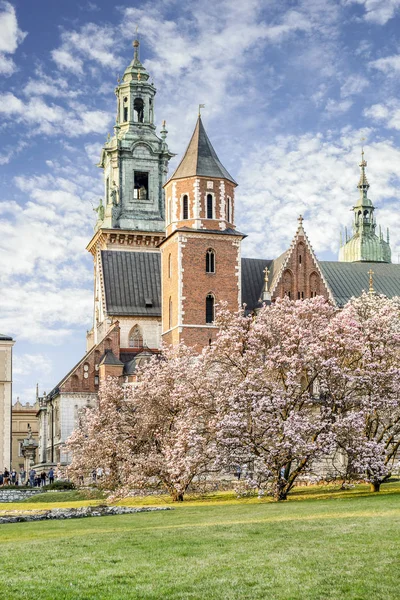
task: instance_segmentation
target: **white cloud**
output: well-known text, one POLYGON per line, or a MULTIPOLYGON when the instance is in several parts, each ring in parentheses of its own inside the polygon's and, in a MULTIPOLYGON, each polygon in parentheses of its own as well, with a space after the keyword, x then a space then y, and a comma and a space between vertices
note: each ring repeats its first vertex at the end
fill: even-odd
POLYGON ((52 368, 52 362, 50 358, 40 353, 34 354, 19 354, 14 351, 13 369, 13 373, 16 378, 19 379, 21 375, 26 376, 33 373, 40 374, 49 372, 52 368))
POLYGON ((349 99, 345 100, 337 101, 329 98, 325 108, 326 113, 335 116, 346 112, 352 107, 353 101, 349 99))
POLYGON ((365 21, 380 25, 384 25, 392 18, 393 18, 400 7, 400 0, 342 0, 343 5, 358 4, 363 5, 365 9, 365 12, 363 17, 365 21))
MULTIPOLYGON (((280 136, 271 144, 261 145, 244 159, 238 177, 240 184, 237 191, 236 204, 237 225, 239 230, 249 234, 244 243, 243 255, 273 258, 286 250, 296 230, 298 214, 305 216, 305 229, 317 253, 333 253, 337 255, 339 243, 339 232, 346 225, 351 228, 352 218, 351 209, 358 195, 357 184, 359 176, 360 138, 372 136, 369 130, 358 131, 344 129, 338 136, 331 134, 280 136)), ((392 250, 395 256, 400 246, 400 223, 393 218, 389 211, 379 208, 384 201, 386 207, 398 196, 400 150, 387 141, 381 142, 369 142, 366 148, 366 157, 368 161, 368 177, 371 185, 370 196, 377 208, 376 214, 377 222, 383 227, 390 226, 392 250)))
POLYGON ((94 23, 88 23, 82 27, 77 31, 63 31, 61 35, 62 43, 60 47, 52 51, 51 56, 54 61, 60 69, 69 71, 77 75, 84 75, 84 61, 90 61, 100 64, 103 67, 114 68, 119 64, 120 60, 118 56, 115 52, 119 45, 115 29, 110 26, 100 26, 94 23))
POLYGON ((112 120, 112 116, 107 112, 99 110, 89 110, 79 106, 68 110, 59 105, 46 103, 41 97, 32 97, 27 100, 23 101, 10 92, 0 94, 0 113, 16 122, 22 122, 34 127, 31 131, 31 135, 45 134, 52 135, 62 133, 68 137, 74 137, 91 133, 104 133, 112 120))
POLYGON ((47 343, 58 344, 70 338, 76 327, 89 327, 92 314, 92 281, 91 258, 84 249, 92 236, 95 217, 92 206, 101 194, 102 186, 99 180, 94 176, 85 156, 77 152, 78 166, 64 165, 60 168, 54 161, 51 166, 52 174, 30 177, 15 177, 15 187, 29 197, 25 204, 9 201, 0 202, 0 285, 2 292, 0 299, 0 330, 11 332, 18 339, 43 344, 47 343))
POLYGON ((369 64, 369 66, 377 69, 383 72, 388 75, 397 75, 400 71, 400 54, 394 55, 372 61, 369 64))
POLYGON ((341 96, 344 98, 362 93, 369 85, 369 81, 364 76, 357 74, 353 74, 347 78, 341 87, 341 96))
POLYGON ((396 99, 390 99, 383 103, 378 103, 364 110, 364 115, 369 118, 384 125, 388 128, 400 130, 400 102, 396 99))
POLYGON ((12 59, 7 54, 14 54, 19 44, 23 41, 27 34, 23 32, 19 29, 16 15, 14 7, 8 1, 0 1, 0 74, 11 75, 15 68, 15 65, 12 59))

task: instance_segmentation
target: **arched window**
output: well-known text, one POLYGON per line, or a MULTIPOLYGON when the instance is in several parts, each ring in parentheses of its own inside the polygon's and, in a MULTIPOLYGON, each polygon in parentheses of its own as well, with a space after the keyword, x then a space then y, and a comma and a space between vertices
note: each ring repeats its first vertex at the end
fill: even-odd
POLYGON ((213 217, 213 198, 212 194, 207 194, 207 217, 208 219, 212 219, 213 217))
POLYGON ((124 122, 128 121, 128 98, 126 97, 124 98, 123 115, 123 120, 124 122))
POLYGON ((168 259, 168 277, 171 278, 171 254, 169 254, 168 259))
POLYGON ((215 254, 214 250, 210 248, 210 249, 207 250, 206 255, 206 273, 215 273, 215 254))
POLYGON ((206 323, 211 325, 214 321, 214 297, 212 294, 208 294, 206 298, 206 323))
POLYGON ((143 337, 140 330, 139 326, 136 325, 131 331, 129 337, 129 347, 138 349, 143 347, 143 337))
POLYGON ((292 290, 293 278, 292 274, 290 270, 285 270, 283 274, 282 280, 283 286, 283 294, 284 296, 288 296, 290 299, 292 296, 292 290))
POLYGON ((320 294, 319 293, 319 283, 320 279, 317 273, 313 272, 310 276, 310 294, 311 298, 315 297, 320 294))
POLYGON ((185 220, 189 218, 188 196, 186 195, 184 195, 182 201, 182 208, 183 206, 182 213, 182 218, 185 220))
POLYGON ((227 210, 227 214, 226 219, 227 217, 227 222, 231 223, 231 198, 229 197, 227 197, 227 206, 226 204, 227 210))
POLYGON ((172 299, 170 296, 169 301, 169 312, 168 316, 169 328, 170 330, 172 327, 172 299))
POLYGON ((142 99, 137 97, 134 101, 134 121, 136 122, 143 123, 144 121, 144 104, 142 99))

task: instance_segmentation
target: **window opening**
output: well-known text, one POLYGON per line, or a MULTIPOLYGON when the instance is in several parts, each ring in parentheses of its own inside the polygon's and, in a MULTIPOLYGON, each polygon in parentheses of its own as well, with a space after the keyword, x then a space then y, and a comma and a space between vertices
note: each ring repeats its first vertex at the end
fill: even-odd
POLYGON ((142 99, 137 97, 134 101, 134 121, 139 123, 143 123, 144 121, 144 104, 142 99))
POLYGON ((185 220, 189 218, 188 213, 188 197, 189 196, 185 195, 183 197, 183 219, 185 220))
POLYGON ((213 217, 213 198, 211 194, 207 194, 207 217, 208 219, 212 219, 213 217))
POLYGON ((143 346, 143 337, 141 333, 139 326, 135 326, 132 330, 129 337, 129 347, 132 348, 142 348, 143 346))
POLYGON ((302 263, 302 257, 303 256, 299 255, 299 262, 300 266, 302 263))
POLYGON ((208 294, 206 298, 206 324, 210 324, 214 322, 214 297, 212 294, 208 294))
POLYGON ((215 273, 215 253, 212 249, 208 249, 206 253, 206 273, 215 273))
POLYGON ((134 199, 144 200, 148 199, 149 179, 149 175, 147 172, 143 172, 135 171, 134 176, 134 199))

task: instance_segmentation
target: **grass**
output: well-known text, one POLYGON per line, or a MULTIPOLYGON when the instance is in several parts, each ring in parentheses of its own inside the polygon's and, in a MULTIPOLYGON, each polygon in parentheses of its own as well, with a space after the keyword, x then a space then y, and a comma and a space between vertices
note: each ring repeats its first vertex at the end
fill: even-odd
MULTIPOLYGON (((232 493, 217 493, 204 498, 192 497, 173 511, 78 520, 12 524, 0 526, 0 598, 39 600, 217 599, 332 600, 398 599, 400 579, 400 484, 396 482, 384 486, 380 494, 370 494, 364 485, 344 492, 330 487, 298 488, 288 502, 279 504, 251 497, 238 501, 232 493)), ((131 498, 123 504, 165 504, 166 498, 152 497, 145 499, 131 498)), ((48 502, 9 504, 9 509, 50 506, 48 502)), ((100 500, 71 500, 68 505, 102 502, 100 500)))

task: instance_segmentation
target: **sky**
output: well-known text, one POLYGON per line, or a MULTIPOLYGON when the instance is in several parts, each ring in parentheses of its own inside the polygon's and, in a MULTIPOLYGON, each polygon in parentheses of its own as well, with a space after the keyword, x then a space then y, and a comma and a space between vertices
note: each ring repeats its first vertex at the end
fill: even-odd
POLYGON ((236 223, 239 230, 248 234, 243 246, 244 257, 274 258, 287 248, 296 230, 298 214, 304 215, 304 227, 319 260, 337 260, 340 230, 352 223, 351 209, 356 201, 361 145, 365 145, 370 192, 379 225, 390 228, 393 263, 400 256, 399 182, 400 168, 400 0, 155 0, 147 1, 76 0, 0 0, 0 333, 14 336, 14 400, 34 401, 37 381, 41 392, 50 390, 85 353, 85 335, 92 325, 93 301, 93 264, 85 248, 93 234, 94 210, 103 191, 101 170, 97 166, 102 145, 116 120, 115 84, 133 57, 132 41, 138 26, 141 57, 157 88, 156 119, 159 128, 163 119, 167 122, 169 148, 178 155, 170 162, 170 174, 185 150, 196 122, 198 104, 203 103, 202 120, 222 163, 239 183, 236 195, 236 223))

